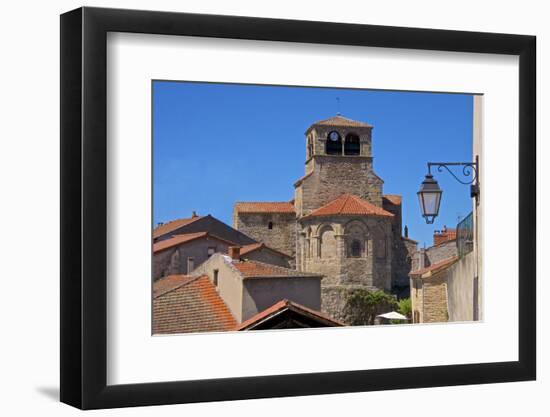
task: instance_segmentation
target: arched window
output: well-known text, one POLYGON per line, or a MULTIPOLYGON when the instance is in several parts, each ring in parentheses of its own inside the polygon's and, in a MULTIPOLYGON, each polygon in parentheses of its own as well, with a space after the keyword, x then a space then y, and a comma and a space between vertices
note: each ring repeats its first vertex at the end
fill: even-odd
POLYGON ((345 137, 344 150, 344 154, 347 155, 360 155, 360 143, 359 136, 355 134, 351 133, 345 137))
POLYGON ((345 228, 346 255, 348 258, 353 257, 363 257, 367 256, 367 245, 369 234, 367 226, 363 223, 359 221, 353 220, 347 224, 345 228))
POLYGON ((307 153, 308 151, 307 157, 308 159, 312 157, 313 155, 313 145, 311 136, 309 136, 307 142, 307 153))
POLYGON ((329 155, 341 155, 342 153, 342 141, 341 137, 339 133, 335 131, 331 131, 328 135, 327 137, 326 144, 326 154, 329 155))
POLYGON ((319 237, 319 258, 331 258, 336 256, 336 240, 334 235, 334 231, 331 226, 326 226, 321 230, 319 237))
POLYGON ((350 256, 355 258, 360 257, 361 257, 362 253, 362 246, 360 241, 358 240, 354 240, 351 242, 350 249, 350 256))
POLYGON ((273 222, 271 221, 269 222, 268 223, 268 229, 271 229, 269 230, 273 229, 273 222))

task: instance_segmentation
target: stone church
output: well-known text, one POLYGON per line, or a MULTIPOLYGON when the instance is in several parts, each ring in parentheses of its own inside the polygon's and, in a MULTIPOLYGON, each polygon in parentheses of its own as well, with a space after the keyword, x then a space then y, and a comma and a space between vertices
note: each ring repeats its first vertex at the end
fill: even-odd
POLYGON ((372 125, 338 116, 313 123, 305 132, 306 157, 305 164, 305 175, 294 183, 294 199, 287 202, 235 202, 233 217, 233 227, 256 240, 293 257, 293 267, 300 271, 322 274, 322 311, 337 319, 343 319, 343 311, 347 293, 354 288, 379 289, 401 295, 408 295, 409 281, 412 254, 416 251, 417 242, 408 238, 406 230, 402 236, 401 195, 384 195, 383 190, 384 181, 374 172, 372 149, 372 125))

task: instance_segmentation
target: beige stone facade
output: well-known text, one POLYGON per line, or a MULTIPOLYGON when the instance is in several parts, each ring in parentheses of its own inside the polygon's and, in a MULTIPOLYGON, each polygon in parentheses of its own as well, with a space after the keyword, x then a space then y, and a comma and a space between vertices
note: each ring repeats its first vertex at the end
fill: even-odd
POLYGON ((311 309, 318 311, 321 307, 321 283, 322 275, 303 272, 254 261, 241 259, 239 253, 233 258, 227 255, 215 254, 207 261, 193 271, 193 276, 207 275, 210 280, 238 323, 241 323, 282 300, 290 300, 311 309))
POLYGON ((411 300, 413 323, 437 323, 449 321, 449 315, 448 286, 452 273, 453 266, 458 262, 458 257, 455 256, 433 264, 410 273, 411 285, 411 300))

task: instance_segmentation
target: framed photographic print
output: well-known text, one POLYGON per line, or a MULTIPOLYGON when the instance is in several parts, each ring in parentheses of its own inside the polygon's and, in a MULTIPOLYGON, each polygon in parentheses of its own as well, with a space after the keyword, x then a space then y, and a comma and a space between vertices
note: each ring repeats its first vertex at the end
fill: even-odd
POLYGON ((61 221, 61 401, 85 409, 533 380, 536 374, 535 259, 535 38, 530 36, 145 11, 83 8, 61 15, 61 221))

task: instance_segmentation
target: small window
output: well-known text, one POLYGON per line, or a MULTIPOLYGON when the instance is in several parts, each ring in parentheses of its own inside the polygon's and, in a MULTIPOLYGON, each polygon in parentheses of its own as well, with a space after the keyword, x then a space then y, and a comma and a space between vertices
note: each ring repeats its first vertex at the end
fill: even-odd
POLYGON ((208 247, 207 252, 207 256, 208 258, 212 256, 216 251, 216 247, 208 247))
POLYGON ((191 273, 194 269, 194 258, 192 257, 188 257, 187 260, 187 274, 191 273))
POLYGON ((268 229, 271 229, 269 230, 273 229, 273 222, 269 221, 271 222, 268 222, 268 229))
POLYGON ((350 247, 351 257, 361 257, 362 248, 361 247, 361 242, 358 240, 353 240, 350 247))
POLYGON ((219 270, 217 269, 216 268, 213 272, 213 284, 216 286, 218 286, 218 274, 219 270))

